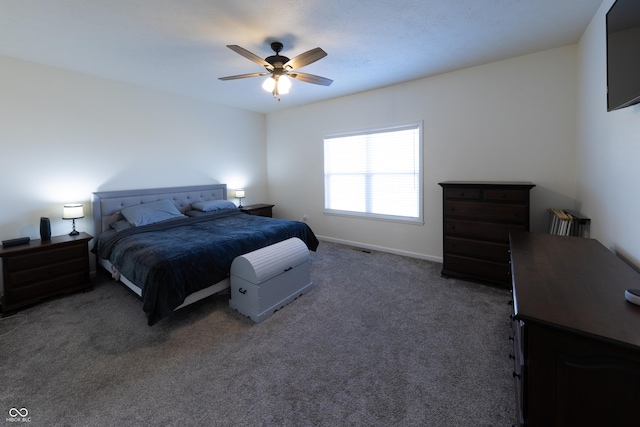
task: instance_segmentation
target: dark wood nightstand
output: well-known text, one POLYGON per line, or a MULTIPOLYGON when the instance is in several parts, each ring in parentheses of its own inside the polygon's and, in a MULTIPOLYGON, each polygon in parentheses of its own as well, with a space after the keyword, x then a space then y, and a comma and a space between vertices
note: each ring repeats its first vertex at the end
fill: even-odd
POLYGON ((272 208, 275 206, 271 204, 252 204, 254 205, 243 206, 239 209, 243 212, 251 215, 255 215, 268 217, 272 217, 272 208))
POLYGON ((75 236, 66 235, 56 236, 47 241, 37 240, 32 240, 27 244, 5 248, 0 246, 0 254, 3 264, 4 296, 2 302, 2 317, 13 314, 20 308, 35 303, 44 298, 63 293, 91 289, 88 242, 94 237, 83 232, 75 236))

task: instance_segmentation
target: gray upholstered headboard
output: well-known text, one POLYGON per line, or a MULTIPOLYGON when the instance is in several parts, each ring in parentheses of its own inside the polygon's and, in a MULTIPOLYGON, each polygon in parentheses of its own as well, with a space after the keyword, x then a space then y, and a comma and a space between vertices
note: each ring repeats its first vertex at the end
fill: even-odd
POLYGON ((166 188, 131 190, 94 192, 92 199, 93 219, 96 237, 108 230, 110 224, 120 219, 120 210, 124 207, 166 199, 172 200, 178 209, 183 213, 188 210, 192 204, 200 201, 221 200, 227 200, 227 184, 212 184, 206 185, 166 188))

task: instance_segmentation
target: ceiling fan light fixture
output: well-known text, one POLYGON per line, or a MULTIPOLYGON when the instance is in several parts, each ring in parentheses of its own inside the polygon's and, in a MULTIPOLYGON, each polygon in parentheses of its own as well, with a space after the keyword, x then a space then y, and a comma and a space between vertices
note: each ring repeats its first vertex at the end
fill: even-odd
POLYGON ((288 94, 290 90, 291 86, 291 82, 289 78, 285 75, 281 75, 278 80, 277 83, 278 94, 288 94))
POLYGON ((319 85, 328 86, 333 82, 333 80, 322 77, 297 71, 297 69, 315 62, 327 55, 322 49, 318 47, 305 52, 291 59, 278 53, 284 48, 281 42, 272 42, 271 47, 276 54, 263 59, 241 47, 236 45, 226 45, 232 50, 250 60, 264 67, 267 72, 259 72, 223 77, 218 78, 221 80, 229 80, 242 79, 250 77, 264 76, 272 73, 262 84, 264 90, 273 94, 274 98, 280 100, 280 95, 289 93, 291 85, 290 77, 300 81, 319 85))
POLYGON ((269 76, 263 83, 262 86, 263 89, 268 92, 273 92, 275 88, 276 84, 276 82, 273 76, 269 76))

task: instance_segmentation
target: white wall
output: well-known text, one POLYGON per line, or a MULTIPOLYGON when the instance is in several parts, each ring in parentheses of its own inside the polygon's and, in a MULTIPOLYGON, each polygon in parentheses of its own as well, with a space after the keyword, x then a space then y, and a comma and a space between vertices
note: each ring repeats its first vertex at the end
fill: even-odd
POLYGON ((615 0, 605 0, 582 37, 578 47, 579 79, 577 152, 577 194, 581 210, 592 219, 591 235, 640 269, 640 224, 637 219, 640 214, 640 200, 638 186, 640 179, 640 105, 612 112, 606 112, 606 48, 605 15, 615 0))
POLYGON ((265 115, 206 103, 169 94, 0 56, 0 236, 2 240, 25 236, 39 239, 39 217, 51 217, 53 236, 71 231, 71 223, 61 219, 63 203, 75 202, 84 203, 85 218, 77 221, 77 229, 91 233, 93 229, 90 206, 91 194, 96 191, 221 183, 227 183, 230 189, 245 187, 247 192, 246 204, 258 201, 258 194, 267 194, 265 115))
POLYGON ((320 237, 440 261, 442 254, 442 192, 438 182, 448 180, 488 180, 531 181, 537 185, 532 191, 532 231, 543 231, 546 225, 546 207, 575 208, 576 72, 576 44, 355 95, 267 115, 267 147, 270 202, 275 203, 277 216, 300 220, 306 214, 310 225, 320 237), (323 215, 323 135, 424 121, 424 193, 425 225, 421 226, 323 215))

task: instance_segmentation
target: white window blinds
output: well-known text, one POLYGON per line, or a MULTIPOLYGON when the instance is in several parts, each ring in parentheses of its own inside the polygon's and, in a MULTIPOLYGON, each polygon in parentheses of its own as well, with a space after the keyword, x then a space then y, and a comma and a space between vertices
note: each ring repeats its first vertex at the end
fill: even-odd
POLYGON ((421 124, 416 124, 359 133, 325 137, 324 144, 325 211, 331 213, 358 215, 388 219, 416 222, 422 222, 422 161, 421 124))

